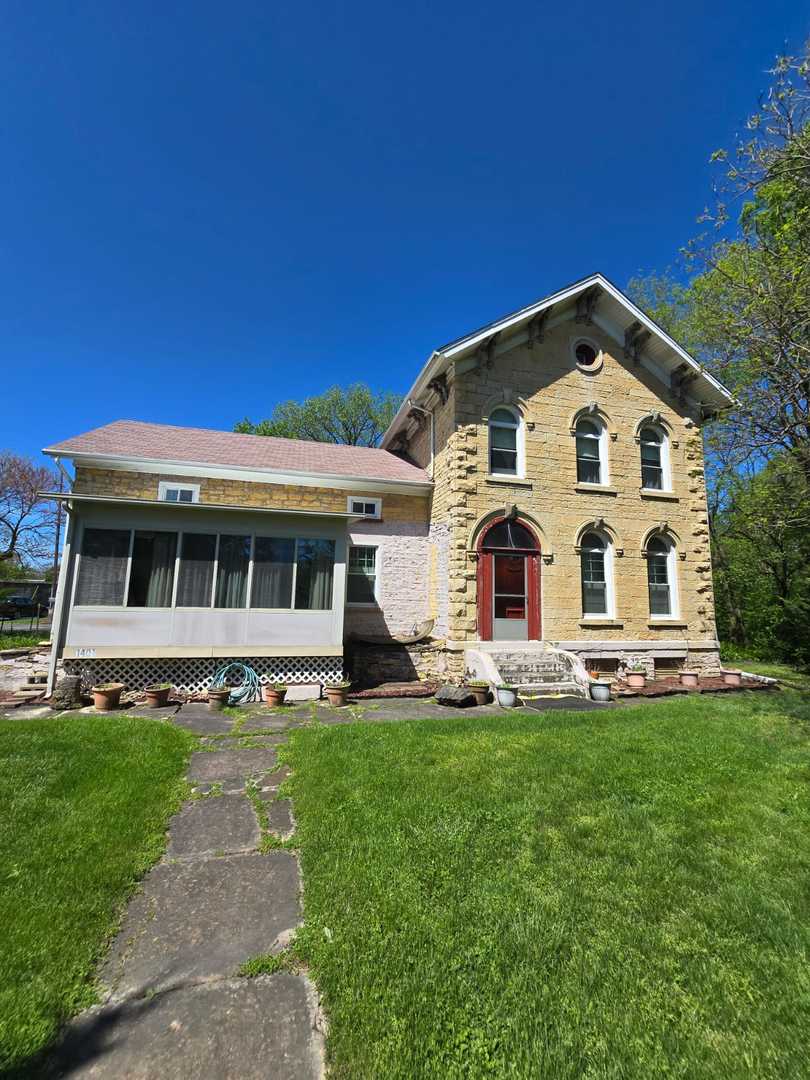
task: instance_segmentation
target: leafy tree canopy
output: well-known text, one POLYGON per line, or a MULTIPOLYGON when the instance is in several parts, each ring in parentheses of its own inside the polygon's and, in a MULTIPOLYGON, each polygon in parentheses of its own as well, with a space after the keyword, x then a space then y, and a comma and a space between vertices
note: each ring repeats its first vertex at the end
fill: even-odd
POLYGON ((395 394, 374 392, 364 383, 357 382, 344 389, 336 386, 319 395, 308 398, 302 402, 291 400, 278 404, 269 419, 254 423, 247 418, 234 426, 236 432, 360 446, 376 446, 395 415, 401 400, 395 394))

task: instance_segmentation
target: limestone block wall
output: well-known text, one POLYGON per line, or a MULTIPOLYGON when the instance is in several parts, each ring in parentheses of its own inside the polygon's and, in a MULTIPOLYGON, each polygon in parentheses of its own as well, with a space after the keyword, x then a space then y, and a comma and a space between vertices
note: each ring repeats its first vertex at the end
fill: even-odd
POLYGON ((378 596, 375 606, 347 605, 344 620, 345 633, 381 636, 409 632, 413 626, 430 617, 435 619, 433 636, 445 637, 447 630, 446 589, 441 587, 440 580, 446 581, 447 532, 441 527, 431 527, 427 522, 419 523, 391 520, 386 516, 384 521, 363 521, 349 530, 349 544, 377 546, 378 596))
POLYGON ((449 529, 448 586, 449 601, 448 638, 457 641, 474 640, 477 634, 476 564, 471 555, 477 525, 490 514, 512 504, 536 526, 547 560, 542 561, 542 636, 548 640, 570 642, 675 641, 708 648, 716 642, 702 443, 698 417, 642 366, 624 359, 620 347, 596 326, 581 327, 569 321, 554 328, 531 351, 522 345, 497 355, 492 365, 457 373, 451 384, 452 425, 446 424, 441 451, 437 451, 432 520, 443 517, 449 529), (586 522, 600 518, 614 541, 615 619, 582 619, 578 533, 586 522), (643 548, 644 536, 664 521, 677 547, 678 617, 654 622, 649 617, 646 561, 643 548), (505 480, 488 476, 488 433, 485 416, 502 401, 516 405, 524 416, 526 472, 524 478, 505 480), (590 490, 577 484, 575 442, 571 427, 575 413, 595 402, 608 428, 609 478, 604 490, 590 490), (638 422, 655 410, 669 428, 673 494, 641 495, 639 446, 635 438, 638 422), (597 342, 603 353, 603 364, 592 374, 578 370, 572 355, 572 343, 583 335, 597 342))
MULTIPOLYGON (((348 493, 344 489, 240 481, 204 476, 199 477, 158 475, 154 473, 77 467, 74 489, 77 493, 144 499, 157 499, 159 481, 200 484, 200 502, 260 508, 287 509, 301 509, 330 512, 346 512, 348 493)), ((429 497, 425 495, 401 495, 377 489, 371 483, 368 489, 350 493, 355 498, 383 498, 383 517, 406 522, 426 522, 429 514, 429 497)))

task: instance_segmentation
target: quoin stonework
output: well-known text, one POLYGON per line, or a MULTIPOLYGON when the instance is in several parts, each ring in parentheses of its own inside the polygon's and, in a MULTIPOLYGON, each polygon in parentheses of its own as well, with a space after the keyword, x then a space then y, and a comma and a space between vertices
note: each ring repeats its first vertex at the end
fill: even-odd
POLYGON ((422 636, 413 671, 457 679, 503 656, 531 668, 556 650, 588 669, 614 670, 632 659, 652 672, 687 666, 709 673, 718 669, 703 455, 703 425, 731 401, 727 391, 603 277, 594 275, 431 353, 378 449, 333 446, 123 420, 51 446, 45 452, 74 467, 70 492, 62 495, 70 516, 56 608, 54 660, 138 682, 138 672, 164 671, 178 683, 202 688, 222 659, 246 658, 267 677, 314 684, 340 675, 348 642, 363 640, 379 650, 399 638, 422 636))

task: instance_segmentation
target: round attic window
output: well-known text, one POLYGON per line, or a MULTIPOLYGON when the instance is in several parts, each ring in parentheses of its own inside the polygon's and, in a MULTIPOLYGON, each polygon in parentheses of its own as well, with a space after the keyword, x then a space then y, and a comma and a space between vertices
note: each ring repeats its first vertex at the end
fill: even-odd
POLYGON ((585 372, 592 373, 599 370, 602 365, 602 353, 592 342, 585 340, 577 340, 573 346, 573 351, 575 360, 578 367, 585 372))

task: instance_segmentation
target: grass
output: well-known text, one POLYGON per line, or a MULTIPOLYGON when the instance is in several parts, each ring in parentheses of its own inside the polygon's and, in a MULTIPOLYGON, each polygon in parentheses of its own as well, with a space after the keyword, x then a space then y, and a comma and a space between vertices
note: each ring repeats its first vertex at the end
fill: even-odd
POLYGON ((293 769, 292 786, 305 885, 305 922, 293 948, 317 981, 330 1020, 329 1055, 333 1077, 488 1077, 597 1078, 773 1078, 810 1076, 806 1037, 810 1026, 810 702, 805 694, 773 692, 684 699, 604 711, 300 729, 281 752, 293 769))
POLYGON ((109 936, 114 930, 125 901, 139 879, 165 849, 165 827, 184 790, 184 765, 194 738, 183 730, 157 721, 116 716, 73 716, 54 719, 0 720, 0 800, 3 822, 0 832, 0 926, 2 930, 2 980, 0 984, 0 1069, 20 1068, 49 1042, 65 1019, 94 1000, 93 970, 109 936))
POLYGON ((0 650, 11 649, 32 648, 37 646, 39 642, 47 638, 49 632, 45 630, 45 637, 43 634, 19 633, 4 633, 0 634, 0 650))

